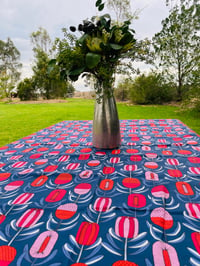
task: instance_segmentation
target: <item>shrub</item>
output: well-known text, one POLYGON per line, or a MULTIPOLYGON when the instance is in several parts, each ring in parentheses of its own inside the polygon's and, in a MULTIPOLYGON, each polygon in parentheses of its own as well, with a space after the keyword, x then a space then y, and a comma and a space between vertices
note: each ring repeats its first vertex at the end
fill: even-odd
POLYGON ((184 100, 183 105, 188 109, 192 109, 197 112, 200 112, 200 74, 199 76, 200 70, 200 62, 198 68, 192 71, 190 77, 190 78, 188 81, 186 92, 184 95, 184 100))
POLYGON ((37 98, 37 96, 35 86, 32 80, 33 79, 26 78, 18 84, 17 89, 17 93, 19 98, 24 101, 29 100, 36 100, 37 98))
POLYGON ((130 89, 130 98, 133 103, 142 104, 161 104, 163 103, 172 101, 175 94, 175 86, 173 86, 173 84, 166 83, 163 78, 162 75, 154 72, 152 72, 147 75, 143 74, 139 76, 134 80, 130 89))
POLYGON ((200 112, 200 86, 196 86, 192 85, 194 86, 190 86, 187 93, 184 96, 183 107, 186 109, 192 109, 197 112, 200 112))

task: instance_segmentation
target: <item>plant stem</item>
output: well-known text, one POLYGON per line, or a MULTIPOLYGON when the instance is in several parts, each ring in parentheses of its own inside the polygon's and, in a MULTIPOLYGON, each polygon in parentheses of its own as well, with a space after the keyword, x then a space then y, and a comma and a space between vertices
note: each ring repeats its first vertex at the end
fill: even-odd
POLYGON ((124 260, 127 261, 127 246, 128 238, 125 238, 124 252, 124 260))
POLYGON ((83 251, 84 245, 83 246, 82 244, 81 249, 79 253, 79 255, 76 262, 77 264, 79 262, 83 251))

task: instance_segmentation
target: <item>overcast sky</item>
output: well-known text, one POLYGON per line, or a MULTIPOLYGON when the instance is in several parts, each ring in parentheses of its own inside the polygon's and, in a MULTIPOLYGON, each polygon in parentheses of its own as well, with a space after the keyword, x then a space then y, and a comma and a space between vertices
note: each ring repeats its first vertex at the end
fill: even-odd
MULTIPOLYGON (((33 62, 33 55, 30 40, 30 34, 35 31, 41 26, 47 30, 52 40, 56 37, 63 37, 62 30, 63 27, 68 27, 72 25, 76 26, 83 20, 97 14, 95 6, 96 0, 0 0, 0 40, 6 40, 9 36, 21 54, 21 61, 23 65, 22 74, 22 78, 31 76, 31 66, 33 62)), ((132 27, 136 32, 136 39, 142 39, 146 37, 150 38, 157 32, 161 30, 161 20, 165 18, 168 14, 168 10, 165 5, 165 0, 131 0, 131 6, 133 11, 139 9, 140 11, 138 20, 133 20, 132 27)), ((79 81, 76 86, 81 87, 83 86, 79 81)))

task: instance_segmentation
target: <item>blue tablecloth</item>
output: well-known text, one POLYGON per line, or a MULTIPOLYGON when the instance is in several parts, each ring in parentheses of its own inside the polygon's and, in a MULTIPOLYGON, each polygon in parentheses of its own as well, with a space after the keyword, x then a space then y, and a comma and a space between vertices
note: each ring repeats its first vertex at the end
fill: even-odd
POLYGON ((122 145, 118 149, 110 150, 98 150, 92 147, 92 121, 65 121, 61 122, 0 148, 0 265, 26 266, 31 265, 65 266, 70 265, 96 265, 129 266, 133 265, 148 266, 154 265, 159 266, 200 265, 200 137, 178 120, 121 120, 122 145))

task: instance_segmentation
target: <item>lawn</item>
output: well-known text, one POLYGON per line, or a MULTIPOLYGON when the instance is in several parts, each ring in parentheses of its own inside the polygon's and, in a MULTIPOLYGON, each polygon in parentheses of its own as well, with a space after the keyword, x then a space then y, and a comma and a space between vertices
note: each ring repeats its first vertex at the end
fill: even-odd
MULTIPOLYGON (((0 103, 0 146, 2 146, 35 132, 39 130, 64 120, 90 120, 93 118, 94 100, 78 99, 69 99, 63 103, 52 103, 30 104, 25 103, 23 104, 12 104, 0 103)), ((180 112, 178 107, 174 106, 129 106, 124 103, 118 103, 119 119, 170 119, 168 118, 179 119, 200 135, 200 118, 198 114, 193 112, 180 112)))

